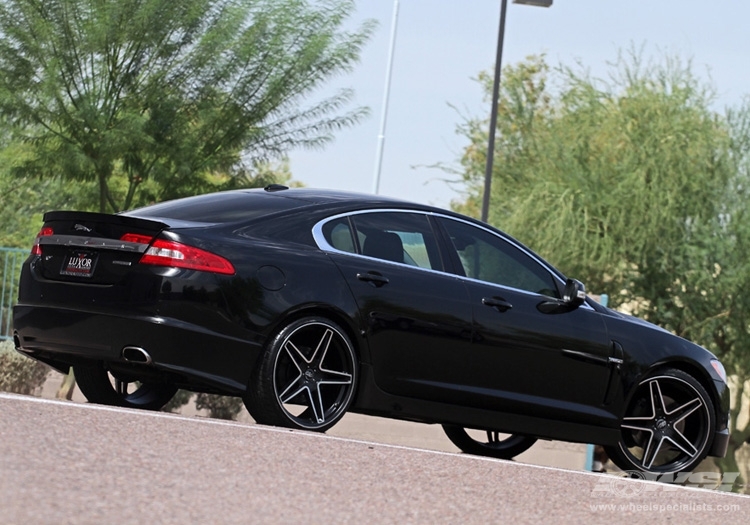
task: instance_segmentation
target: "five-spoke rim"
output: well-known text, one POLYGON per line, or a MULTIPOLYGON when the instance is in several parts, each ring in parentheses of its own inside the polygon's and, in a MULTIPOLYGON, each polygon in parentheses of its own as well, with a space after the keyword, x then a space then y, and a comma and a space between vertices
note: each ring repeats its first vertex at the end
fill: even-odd
POLYGON ((526 436, 515 434, 510 434, 487 430, 486 433, 487 440, 486 445, 492 448, 502 448, 514 445, 527 439, 526 436))
POLYGON ((332 326, 318 321, 300 326, 285 338, 277 355, 274 370, 274 388, 278 402, 289 418, 302 427, 314 429, 322 427, 341 417, 348 406, 352 394, 355 377, 355 361, 353 349, 345 336, 332 326))
POLYGON ((136 393, 141 387, 140 382, 136 381, 128 381, 122 380, 115 376, 108 374, 115 390, 121 397, 126 398, 131 395, 136 393))
POLYGON ((133 379, 126 379, 112 372, 107 372, 108 379, 112 387, 119 397, 126 402, 136 406, 143 406, 151 404, 160 407, 167 403, 173 396, 177 389, 169 385, 156 383, 145 383, 139 380, 133 379))
POLYGON ((466 453, 474 454, 503 459, 511 459, 529 449, 536 441, 535 437, 526 435, 506 433, 495 430, 475 429, 452 425, 443 425, 443 430, 454 445, 466 453))
POLYGON ((710 410, 705 399, 694 386, 681 378, 669 376, 659 376, 647 379, 640 384, 621 425, 623 437, 620 447, 633 463, 643 470, 661 472, 677 472, 702 455, 710 436, 710 410))

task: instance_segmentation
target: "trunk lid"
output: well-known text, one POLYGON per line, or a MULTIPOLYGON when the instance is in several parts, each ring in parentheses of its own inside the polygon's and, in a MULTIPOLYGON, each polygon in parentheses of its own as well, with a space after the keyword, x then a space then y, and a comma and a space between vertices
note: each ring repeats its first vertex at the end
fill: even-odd
POLYGON ((36 240, 33 253, 41 256, 36 267, 42 277, 49 280, 103 285, 119 283, 137 265, 152 239, 170 226, 160 221, 127 216, 87 212, 54 211, 44 214, 44 226, 36 240))

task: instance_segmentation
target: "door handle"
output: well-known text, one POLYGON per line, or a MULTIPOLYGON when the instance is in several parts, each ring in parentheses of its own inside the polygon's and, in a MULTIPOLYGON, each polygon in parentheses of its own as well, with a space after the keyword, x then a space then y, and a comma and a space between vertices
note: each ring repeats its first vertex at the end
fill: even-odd
POLYGON ((367 282, 375 287, 380 287, 384 285, 389 283, 389 279, 381 274, 374 272, 369 272, 365 273, 357 273, 356 278, 362 281, 367 282))
POLYGON ((493 297, 486 297, 482 299, 482 304, 495 308, 500 312, 504 312, 512 308, 512 304, 508 302, 501 298, 493 297))

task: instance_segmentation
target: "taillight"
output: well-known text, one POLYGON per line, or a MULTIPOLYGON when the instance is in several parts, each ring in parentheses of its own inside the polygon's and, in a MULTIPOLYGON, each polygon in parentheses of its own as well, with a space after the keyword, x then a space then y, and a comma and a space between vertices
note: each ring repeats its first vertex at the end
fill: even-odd
POLYGON ((235 269, 229 261, 222 257, 204 250, 177 242, 157 238, 140 259, 140 263, 161 266, 191 269, 229 275, 235 274, 235 269))
POLYGON ((49 227, 43 227, 37 235, 35 239, 34 243, 32 247, 31 254, 38 256, 42 255, 42 249, 40 243, 41 237, 50 236, 54 234, 53 228, 49 227))
POLYGON ((126 233, 119 239, 123 241, 144 244, 150 244, 153 238, 152 236, 140 234, 130 233, 126 233))

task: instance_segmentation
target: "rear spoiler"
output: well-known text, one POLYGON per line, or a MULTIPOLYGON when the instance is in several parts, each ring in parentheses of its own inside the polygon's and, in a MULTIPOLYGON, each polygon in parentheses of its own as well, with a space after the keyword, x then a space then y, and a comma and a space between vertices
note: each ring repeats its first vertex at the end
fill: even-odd
POLYGON ((90 222, 120 225, 135 228, 150 230, 161 230, 169 228, 168 224, 159 221, 128 216, 93 212, 71 211, 52 211, 44 214, 43 218, 44 222, 66 221, 77 222, 90 222))

